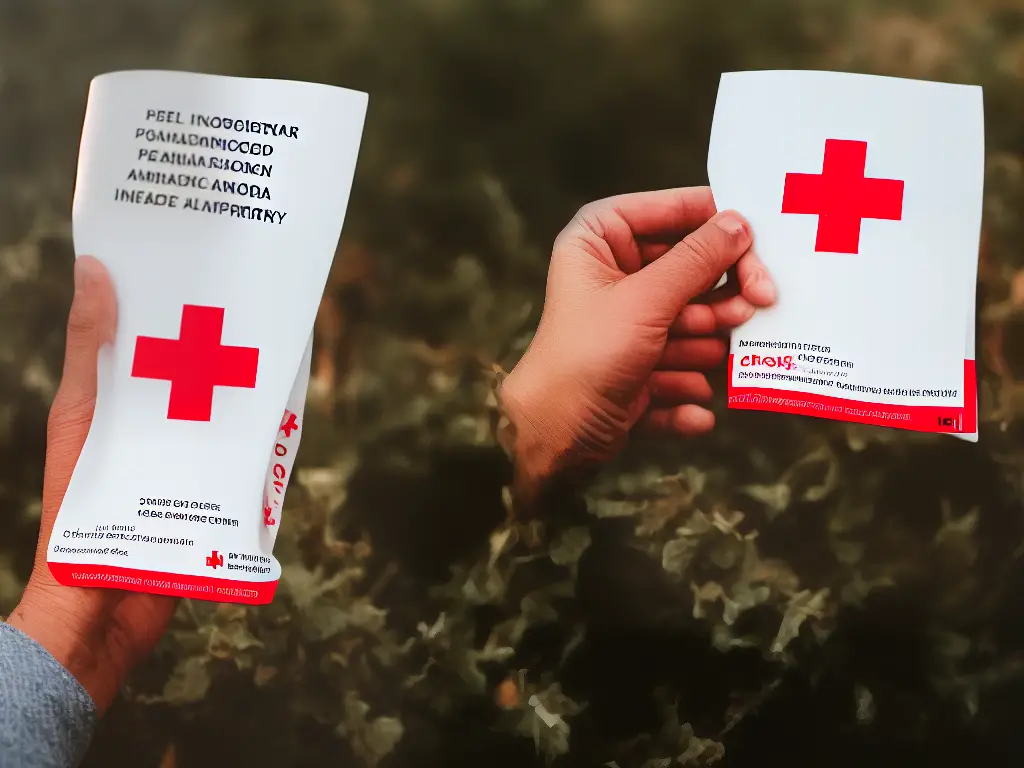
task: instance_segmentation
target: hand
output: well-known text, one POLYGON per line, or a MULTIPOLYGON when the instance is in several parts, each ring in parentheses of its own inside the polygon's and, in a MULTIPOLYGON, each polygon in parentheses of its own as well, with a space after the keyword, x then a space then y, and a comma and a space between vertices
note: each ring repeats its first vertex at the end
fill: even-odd
POLYGON ((536 479, 611 459, 621 448, 635 425, 662 434, 696 435, 714 428, 714 415, 702 406, 713 394, 702 370, 721 364, 728 350, 724 341, 713 336, 743 324, 760 307, 770 306, 776 299, 775 286, 754 251, 750 225, 736 212, 717 213, 710 189, 705 187, 655 191, 613 197, 586 205, 556 239, 549 270, 544 309, 536 335, 523 358, 502 384, 500 400, 515 429, 517 471, 536 479), (702 297, 729 270, 728 284, 702 297))
POLYGON ((101 345, 113 342, 117 319, 116 302, 112 283, 104 266, 98 260, 84 256, 76 259, 74 296, 68 322, 65 360, 61 382, 49 414, 41 527, 33 570, 21 601, 7 622, 36 640, 79 680, 102 714, 111 703, 128 671, 157 644, 174 610, 175 600, 170 598, 111 589, 72 588, 59 585, 49 572, 46 557, 51 530, 91 424, 97 393, 97 360, 101 345))

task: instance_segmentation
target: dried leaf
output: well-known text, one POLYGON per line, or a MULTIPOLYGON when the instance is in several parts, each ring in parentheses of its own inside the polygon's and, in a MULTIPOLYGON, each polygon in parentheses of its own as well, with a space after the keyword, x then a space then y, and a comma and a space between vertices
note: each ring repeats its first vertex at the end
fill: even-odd
POLYGON ((772 646, 772 653, 781 653, 791 641, 797 637, 801 626, 808 617, 822 617, 829 589, 823 589, 816 592, 805 590, 793 595, 788 604, 777 634, 772 646))
POLYGON ((189 657, 178 663, 164 687, 162 698, 170 704, 185 704, 200 701, 207 695, 211 682, 206 658, 196 657, 189 657))
POLYGON ((565 566, 572 566, 576 565, 583 553, 591 545, 591 537, 589 529, 585 527, 575 527, 564 530, 550 550, 550 557, 555 564, 565 566))

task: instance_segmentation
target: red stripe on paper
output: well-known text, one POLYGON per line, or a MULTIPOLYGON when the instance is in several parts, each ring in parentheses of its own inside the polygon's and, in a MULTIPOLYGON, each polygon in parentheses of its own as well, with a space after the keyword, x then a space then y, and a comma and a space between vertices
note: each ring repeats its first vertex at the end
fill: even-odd
POLYGON ((219 602, 261 605, 271 603, 279 582, 252 582, 202 576, 163 573, 112 566, 49 562, 50 573, 63 586, 120 589, 129 591, 219 602))
POLYGON ((816 417, 847 422, 890 427, 930 433, 975 433, 977 429, 977 390, 975 360, 964 360, 964 407, 908 406, 883 404, 836 397, 770 388, 732 386, 733 354, 728 361, 728 405, 729 409, 764 411, 816 417), (953 422, 944 425, 945 420, 953 422))

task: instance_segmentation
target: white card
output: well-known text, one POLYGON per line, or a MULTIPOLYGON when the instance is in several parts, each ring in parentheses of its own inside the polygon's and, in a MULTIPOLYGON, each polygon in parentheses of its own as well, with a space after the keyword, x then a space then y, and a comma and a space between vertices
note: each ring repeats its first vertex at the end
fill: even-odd
POLYGON ((111 274, 118 301, 118 326, 114 345, 101 351, 96 412, 49 541, 48 563, 57 581, 70 586, 109 587, 225 602, 266 603, 272 599, 281 570, 273 551, 284 496, 298 444, 309 372, 313 323, 331 265, 348 203, 367 106, 365 93, 317 84, 158 71, 132 71, 101 75, 91 84, 82 137, 73 212, 74 250, 100 258, 111 274))
POLYGON ((780 293, 776 306, 761 312, 733 334, 730 353, 729 407, 766 410, 977 438, 977 407, 974 380, 973 319, 984 178, 984 125, 981 87, 832 72, 765 71, 722 75, 711 135, 708 172, 718 210, 736 209, 751 222, 758 253, 776 281, 780 293))

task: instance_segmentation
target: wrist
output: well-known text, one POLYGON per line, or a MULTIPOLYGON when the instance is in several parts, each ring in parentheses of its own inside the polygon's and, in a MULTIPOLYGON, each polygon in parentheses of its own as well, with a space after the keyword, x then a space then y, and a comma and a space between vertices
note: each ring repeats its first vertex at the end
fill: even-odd
POLYGON ((125 673, 113 660, 108 651, 109 633, 99 622, 88 619, 77 610, 73 602, 40 593, 48 587, 35 587, 30 584, 18 605, 7 619, 8 624, 34 640, 76 679, 93 701, 99 714, 104 713, 117 694, 125 673))
POLYGON ((537 516, 543 507, 567 485, 571 483, 573 442, 569 428, 559 409, 555 393, 559 387, 553 387, 531 369, 525 357, 504 380, 498 389, 498 399, 502 414, 508 422, 498 438, 513 464, 514 476, 512 490, 514 506, 522 516, 537 516))

